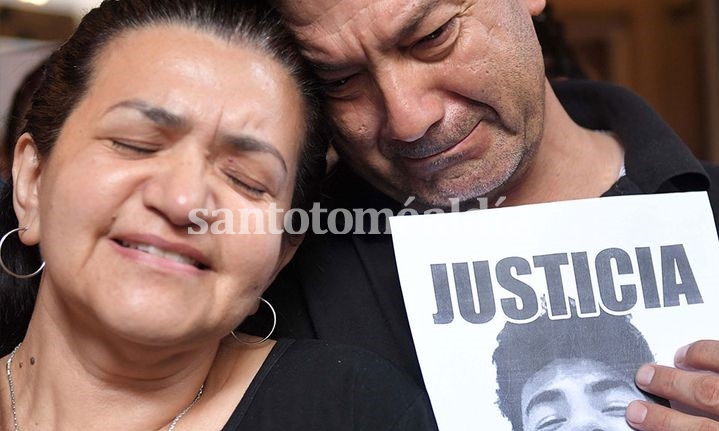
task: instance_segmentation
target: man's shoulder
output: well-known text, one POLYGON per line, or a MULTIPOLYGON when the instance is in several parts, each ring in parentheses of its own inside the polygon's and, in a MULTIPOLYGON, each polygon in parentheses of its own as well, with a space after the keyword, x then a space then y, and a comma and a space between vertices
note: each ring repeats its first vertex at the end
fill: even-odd
POLYGON ((702 166, 706 171, 712 183, 713 188, 715 193, 719 194, 719 164, 713 162, 705 161, 701 161, 702 166))
POLYGON ((643 124, 643 134, 648 128, 665 127, 660 118, 643 98, 628 88, 607 82, 591 80, 556 80, 551 82, 552 87, 560 102, 575 122, 586 128, 597 130, 613 130, 617 128, 636 128, 636 124, 643 124))
POLYGON ((701 163, 708 176, 710 183, 708 190, 707 190, 714 217, 715 223, 719 232, 719 164, 705 161, 702 161, 701 163))

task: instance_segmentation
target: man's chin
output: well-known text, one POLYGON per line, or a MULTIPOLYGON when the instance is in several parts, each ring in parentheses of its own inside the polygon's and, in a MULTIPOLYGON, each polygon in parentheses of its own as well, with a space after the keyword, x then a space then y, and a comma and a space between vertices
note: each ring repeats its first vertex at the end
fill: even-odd
POLYGON ((472 191, 463 191, 427 190, 418 191, 417 189, 413 189, 414 194, 405 192, 394 194, 393 198, 405 207, 412 208, 418 211, 426 212, 430 210, 438 210, 435 212, 454 212, 480 208, 487 208, 489 200, 484 196, 480 194, 476 194, 472 191))
POLYGON ((364 172, 361 176, 378 190, 405 207, 412 208, 418 211, 426 211, 432 209, 439 210, 443 212, 493 207, 507 185, 507 175, 492 176, 491 181, 486 177, 479 177, 471 174, 472 170, 467 167, 463 169, 456 169, 455 172, 445 171, 441 178, 426 179, 408 175, 396 176, 389 178, 376 173, 364 172))
POLYGON ((415 191, 414 195, 407 193, 403 196, 413 196, 414 200, 412 204, 415 208, 451 210, 465 210, 498 206, 501 202, 501 191, 505 183, 499 180, 494 184, 487 184, 480 181, 469 181, 464 178, 457 181, 446 181, 435 184, 431 187, 404 189, 415 191))

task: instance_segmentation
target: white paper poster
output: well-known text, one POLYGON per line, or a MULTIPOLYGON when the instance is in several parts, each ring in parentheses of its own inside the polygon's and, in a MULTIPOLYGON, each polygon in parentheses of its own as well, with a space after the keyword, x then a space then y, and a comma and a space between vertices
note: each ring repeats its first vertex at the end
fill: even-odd
POLYGON ((651 360, 671 366, 676 349, 698 339, 719 339, 719 244, 706 192, 592 199, 434 215, 394 217, 390 221, 404 299, 422 371, 441 431, 480 430, 502 431, 516 429, 550 431, 584 421, 596 421, 629 430, 623 418, 627 402, 643 395, 630 383, 638 364, 651 360))

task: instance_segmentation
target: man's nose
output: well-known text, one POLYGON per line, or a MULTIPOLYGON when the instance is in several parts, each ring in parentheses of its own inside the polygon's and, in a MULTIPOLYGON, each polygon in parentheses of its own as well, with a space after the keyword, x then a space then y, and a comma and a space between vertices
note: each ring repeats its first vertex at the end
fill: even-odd
POLYGON ((382 133, 384 139, 408 142, 413 142, 423 137, 432 125, 442 120, 444 113, 444 102, 441 96, 441 92, 432 86, 431 76, 418 65, 394 63, 377 72, 376 80, 385 108, 386 118, 382 133))
POLYGON ((154 210, 166 217, 173 225, 184 226, 190 224, 190 212, 194 209, 207 209, 211 211, 215 208, 214 197, 208 182, 208 170, 207 161, 201 151, 195 151, 191 148, 187 149, 178 148, 162 158, 162 164, 151 175, 143 190, 143 202, 145 206, 154 210))

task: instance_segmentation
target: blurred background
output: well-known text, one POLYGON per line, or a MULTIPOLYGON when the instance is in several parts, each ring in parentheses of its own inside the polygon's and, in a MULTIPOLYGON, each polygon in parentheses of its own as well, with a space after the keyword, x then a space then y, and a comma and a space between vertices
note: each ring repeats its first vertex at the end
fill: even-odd
MULTIPOLYGON (((669 122, 699 158, 719 162, 719 0, 548 0, 549 10, 535 22, 546 50, 546 62, 551 73, 559 77, 580 75, 621 84, 638 92, 669 122)), ((96 0, 0 0, 0 119, 2 123, 1 138, 6 132, 9 108, 24 77, 37 66, 60 41, 68 36, 81 16, 100 1, 96 0)))
POLYGON ((674 128, 699 158, 719 162, 719 0, 548 0, 552 15, 557 21, 582 70, 590 77, 614 82, 630 88, 642 95, 674 128))

